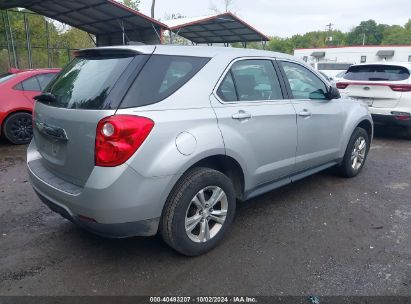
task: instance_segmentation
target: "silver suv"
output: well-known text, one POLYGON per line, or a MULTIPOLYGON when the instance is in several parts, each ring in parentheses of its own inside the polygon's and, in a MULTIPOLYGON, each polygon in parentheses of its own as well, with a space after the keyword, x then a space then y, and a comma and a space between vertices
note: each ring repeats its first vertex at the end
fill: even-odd
POLYGON ((364 165, 373 135, 373 123, 366 105, 351 99, 341 99, 338 91, 312 69, 291 56, 272 52, 241 49, 209 47, 182 47, 161 45, 100 48, 78 51, 75 58, 48 86, 43 94, 37 97, 34 113, 34 139, 28 148, 27 163, 32 184, 42 201, 52 209, 71 221, 97 234, 112 237, 150 236, 160 232, 166 242, 177 251, 190 256, 200 255, 215 247, 233 221, 237 200, 246 200, 335 165, 346 178, 356 176, 364 165))

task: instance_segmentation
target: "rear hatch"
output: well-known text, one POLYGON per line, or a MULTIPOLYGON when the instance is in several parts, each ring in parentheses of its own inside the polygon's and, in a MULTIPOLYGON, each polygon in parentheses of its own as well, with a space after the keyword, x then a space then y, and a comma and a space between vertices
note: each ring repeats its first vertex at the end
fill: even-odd
POLYGON ((391 108, 396 107, 400 100, 404 91, 409 87, 408 82, 410 75, 410 71, 406 68, 401 66, 382 64, 368 64, 366 65, 359 65, 350 67, 342 80, 337 83, 337 88, 341 89, 342 93, 354 98, 358 99, 370 106, 378 108, 391 108))
POLYGON ((144 47, 144 54, 133 49, 121 48, 103 48, 80 51, 76 53, 76 58, 61 72, 57 78, 50 83, 36 103, 34 111, 34 140, 38 150, 42 157, 42 164, 55 175, 78 186, 84 186, 95 165, 95 144, 96 130, 99 120, 114 114, 126 92, 128 87, 153 51, 155 47, 144 47))

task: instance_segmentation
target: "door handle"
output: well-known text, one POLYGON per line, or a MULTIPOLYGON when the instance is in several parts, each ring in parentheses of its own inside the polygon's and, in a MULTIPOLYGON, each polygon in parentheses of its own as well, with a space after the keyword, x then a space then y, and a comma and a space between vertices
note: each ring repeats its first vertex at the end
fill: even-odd
POLYGON ((232 115, 232 119, 242 120, 246 119, 250 119, 251 118, 251 114, 242 110, 239 110, 241 111, 237 111, 239 112, 232 115))
POLYGON ((312 115, 312 114, 309 110, 305 109, 297 114, 301 117, 311 117, 312 115))

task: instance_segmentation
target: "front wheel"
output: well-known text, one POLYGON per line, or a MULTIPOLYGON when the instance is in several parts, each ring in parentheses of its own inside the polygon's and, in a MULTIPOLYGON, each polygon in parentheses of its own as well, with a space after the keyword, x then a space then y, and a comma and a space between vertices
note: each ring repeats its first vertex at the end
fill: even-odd
POLYGON ((339 170, 342 176, 349 178, 357 176, 361 171, 364 165, 369 151, 370 145, 370 140, 367 132, 363 128, 357 127, 354 131, 347 146, 345 154, 342 162, 339 167, 339 170))
POLYGON ((226 231, 233 221, 236 205, 236 198, 234 188, 229 178, 221 172, 207 168, 195 168, 186 173, 179 181, 172 191, 165 205, 160 226, 160 231, 165 242, 180 253, 189 256, 197 256, 206 253, 215 247, 221 240, 226 231))
POLYGON ((11 115, 5 120, 4 127, 4 134, 5 138, 13 144, 20 145, 26 144, 30 143, 33 135, 32 120, 32 116, 28 113, 21 112, 19 113, 15 113, 11 115))

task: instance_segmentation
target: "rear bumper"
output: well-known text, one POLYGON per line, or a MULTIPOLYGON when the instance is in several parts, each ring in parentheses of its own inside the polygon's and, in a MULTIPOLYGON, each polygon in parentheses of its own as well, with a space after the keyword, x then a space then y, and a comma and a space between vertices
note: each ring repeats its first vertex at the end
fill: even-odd
POLYGON ((160 218, 125 223, 115 224, 103 224, 95 222, 82 219, 72 214, 69 210, 62 206, 52 202, 48 199, 36 191, 37 194, 43 203, 49 207, 53 211, 59 214, 63 217, 69 220, 75 224, 95 234, 106 237, 111 238, 122 238, 136 236, 151 236, 156 234, 157 232, 160 218))
POLYGON ((43 164, 43 160, 37 150, 33 140, 29 147, 27 157, 27 166, 31 184, 42 201, 51 209, 64 217, 86 229, 100 235, 112 237, 149 236, 157 233, 158 225, 164 204, 173 185, 174 176, 170 176, 154 178, 147 178, 142 176, 126 164, 113 168, 107 168, 95 167, 84 186, 80 187, 69 183, 52 174, 43 164))
POLYGON ((386 125, 393 125, 407 127, 411 127, 411 119, 406 120, 402 120, 396 119, 394 115, 373 114, 372 114, 372 117, 375 124, 386 125))

